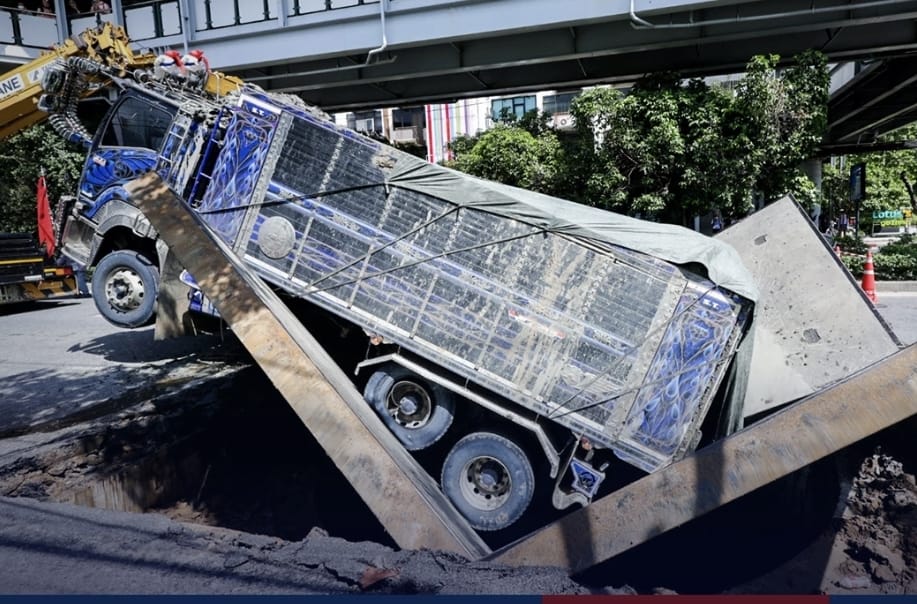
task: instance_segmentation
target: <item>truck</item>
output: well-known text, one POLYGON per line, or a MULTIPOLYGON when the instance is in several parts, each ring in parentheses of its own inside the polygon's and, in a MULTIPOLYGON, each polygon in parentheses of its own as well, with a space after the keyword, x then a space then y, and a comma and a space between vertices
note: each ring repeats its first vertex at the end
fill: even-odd
MULTIPOLYGON (((87 146, 90 136, 76 114, 78 101, 90 95, 107 107, 117 93, 113 88, 125 78, 148 76, 152 77, 157 55, 147 52, 135 52, 124 29, 109 23, 100 23, 97 27, 88 29, 45 52, 37 58, 0 76, 0 141, 47 119, 57 132, 75 144, 87 146), (61 67, 68 65, 75 69, 73 79, 67 80, 61 67), (48 94, 45 87, 53 87, 56 93, 48 94)), ((151 278, 143 263, 144 254, 153 258, 158 252, 144 228, 144 219, 130 205, 118 205, 116 199, 99 215, 95 234, 84 253, 74 250, 74 240, 67 247, 70 253, 60 253, 61 263, 46 258, 45 282, 51 284, 47 287, 9 288, 10 296, 20 297, 20 289, 31 296, 70 284, 73 268, 67 264, 73 260, 78 270, 95 267, 99 260, 118 251, 129 250, 139 252, 117 268, 106 283, 97 284, 97 291, 105 291, 108 299, 118 300, 118 306, 102 306, 112 311, 105 316, 111 320, 118 311, 133 311, 118 314, 126 324, 135 327, 151 321, 156 288, 143 306, 145 279, 151 278)), ((65 195, 58 202, 55 213, 56 238, 61 239, 64 223, 70 221, 71 210, 85 195, 65 195)), ((204 93, 219 95, 238 88, 240 80, 219 74, 207 81, 204 93)), ((133 167, 144 161, 140 153, 128 161, 133 167)), ((118 190, 110 189, 104 199, 107 205, 110 196, 117 196, 118 190)), ((90 173, 88 164, 82 174, 90 173)), ((28 257, 38 257, 30 252, 28 257)))
MULTIPOLYGON (((85 148, 87 157, 76 193, 61 200, 63 256, 92 272, 92 295, 101 315, 117 326, 131 329, 154 321, 169 249, 131 198, 126 185, 152 170, 254 273, 287 298, 308 330, 330 327, 347 337, 328 347, 362 390, 365 400, 405 449, 422 461, 447 498, 475 530, 489 533, 509 530, 530 509, 584 507, 618 481, 605 478, 624 464, 643 474, 658 471, 692 452, 704 437, 722 436, 735 428, 742 401, 739 348, 750 327, 757 293, 754 282, 732 247, 685 228, 639 220, 462 174, 427 162, 341 126, 297 97, 274 94, 217 73, 158 69, 169 60, 135 56, 121 44, 110 60, 77 51, 45 63, 38 106, 59 134, 85 148), (93 133, 77 117, 77 100, 104 88, 112 105, 93 133)), ((88 36, 95 40, 118 37, 102 30, 88 36)))

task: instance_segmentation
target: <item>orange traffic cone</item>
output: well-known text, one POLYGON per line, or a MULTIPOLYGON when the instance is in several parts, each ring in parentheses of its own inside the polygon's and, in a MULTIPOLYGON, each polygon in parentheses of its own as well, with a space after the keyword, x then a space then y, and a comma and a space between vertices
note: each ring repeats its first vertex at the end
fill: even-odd
POLYGON ((875 289, 875 277, 872 253, 871 254, 871 249, 867 249, 866 258, 863 269, 862 284, 862 288, 866 296, 870 299, 873 304, 877 303, 877 297, 875 289))

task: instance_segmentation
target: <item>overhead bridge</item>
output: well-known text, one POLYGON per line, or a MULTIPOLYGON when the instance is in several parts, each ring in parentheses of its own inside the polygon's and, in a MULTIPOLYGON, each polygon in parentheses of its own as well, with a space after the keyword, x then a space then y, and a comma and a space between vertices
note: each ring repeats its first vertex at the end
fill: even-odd
POLYGON ((858 72, 841 87, 832 94, 828 109, 828 127, 823 151, 827 154, 840 155, 850 153, 891 149, 910 148, 917 146, 917 141, 907 141, 895 143, 880 142, 883 136, 917 120, 917 56, 906 55, 871 61, 864 64, 857 63, 858 72))
POLYGON ((412 105, 525 91, 570 89, 598 83, 630 82, 648 72, 674 69, 692 76, 740 72, 753 54, 776 53, 787 59, 808 48, 819 49, 834 61, 903 56, 917 48, 917 0, 651 0, 606 0, 600 3, 547 0, 270 0, 259 2, 157 0, 136 4, 112 0, 113 12, 103 15, 68 13, 66 0, 53 0, 57 10, 54 19, 0 7, 0 70, 36 57, 41 50, 101 20, 120 23, 140 46, 202 49, 213 66, 269 89, 296 94, 327 111, 412 105))

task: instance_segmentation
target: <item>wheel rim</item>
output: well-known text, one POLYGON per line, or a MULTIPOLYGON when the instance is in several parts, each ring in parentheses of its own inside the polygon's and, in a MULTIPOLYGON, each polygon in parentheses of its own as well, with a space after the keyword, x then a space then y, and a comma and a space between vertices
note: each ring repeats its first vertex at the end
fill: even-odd
POLYGON ((433 411, 433 404, 430 396, 426 389, 419 384, 409 381, 400 381, 393 385, 386 402, 386 410, 395 422, 406 429, 418 429, 426 425, 429 421, 433 411))
POLYGON ((134 271, 126 267, 121 267, 111 272, 105 282, 105 289, 106 297, 111 307, 122 312, 128 312, 141 306, 145 295, 145 289, 141 277, 134 271))
POLYGON ((502 506, 509 497, 512 487, 512 482, 510 474, 505 465, 495 458, 487 456, 481 456, 472 459, 463 467, 460 486, 463 497, 476 508, 482 510, 493 510, 502 506))

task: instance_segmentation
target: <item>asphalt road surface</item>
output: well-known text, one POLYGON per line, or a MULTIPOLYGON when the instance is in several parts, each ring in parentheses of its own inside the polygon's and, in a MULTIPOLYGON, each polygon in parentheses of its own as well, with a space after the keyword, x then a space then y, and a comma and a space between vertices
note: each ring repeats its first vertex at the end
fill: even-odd
POLYGON ((894 292, 887 292, 879 291, 876 309, 898 337, 902 344, 909 345, 917 342, 917 287, 914 291, 894 292))
POLYGON ((0 306, 0 436, 21 432, 78 413, 82 413, 121 395, 128 389, 137 387, 167 373, 171 368, 194 355, 205 353, 220 344, 218 336, 189 337, 157 342, 153 340, 153 326, 132 330, 122 330, 110 324, 99 314, 90 298, 38 302, 31 304, 0 306))

